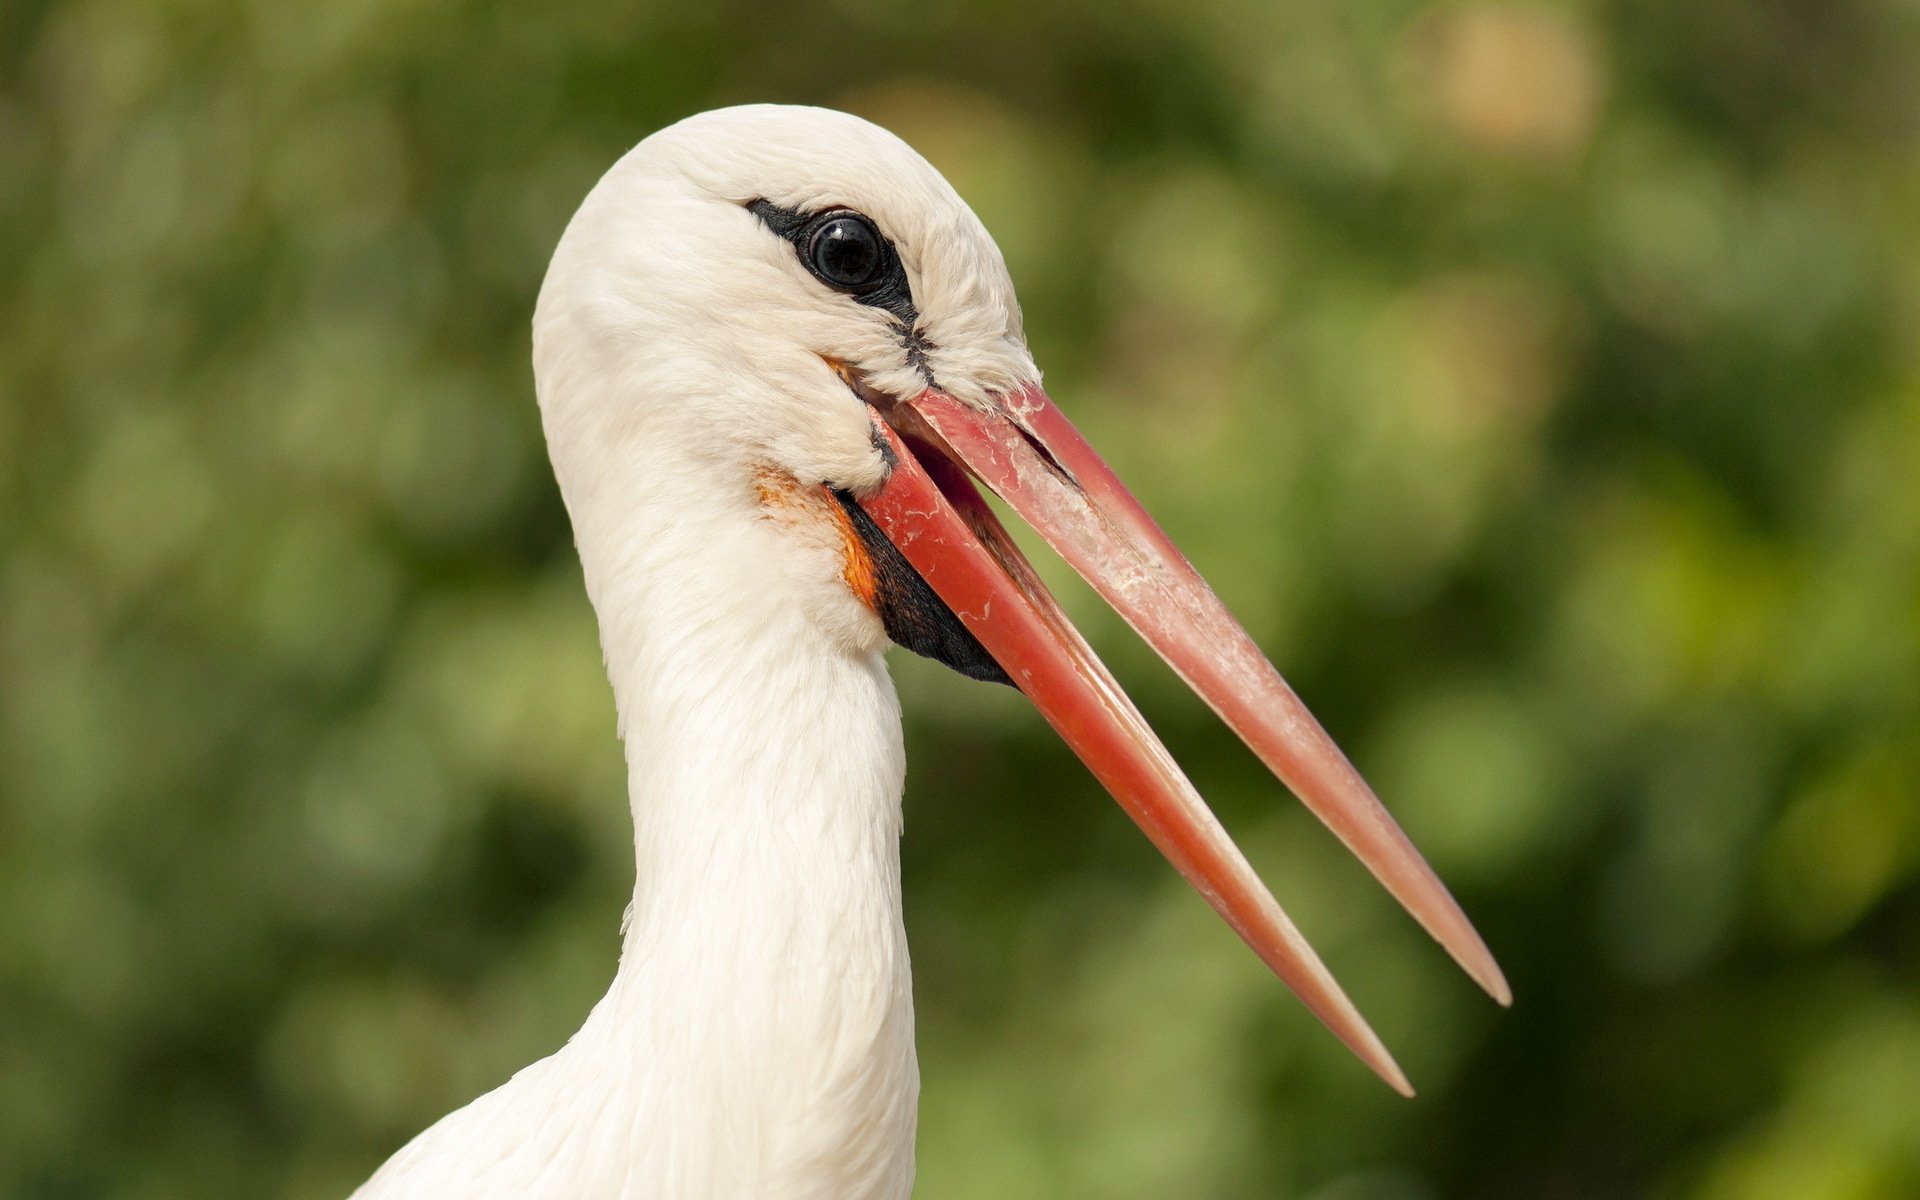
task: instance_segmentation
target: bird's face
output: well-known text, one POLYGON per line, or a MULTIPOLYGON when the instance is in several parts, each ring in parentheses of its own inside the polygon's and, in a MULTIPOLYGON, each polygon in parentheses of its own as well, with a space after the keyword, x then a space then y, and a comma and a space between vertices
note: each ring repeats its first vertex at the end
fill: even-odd
POLYGON ((556 254, 535 316, 536 371, 551 452, 579 524, 578 498, 643 455, 655 467, 723 481, 743 503, 823 548, 832 602, 858 607, 874 631, 975 677, 1011 683, 1027 695, 1173 863, 1321 1018, 1385 1079, 1407 1090, 1399 1070, 1042 584, 975 487, 982 484, 1015 510, 1154 646, 1489 991, 1505 1002, 1505 980, 1457 906, 1325 733, 1191 567, 1039 387, 1007 269, 989 234, 943 178, 899 139, 859 119, 818 109, 755 106, 703 114, 648 138, 608 174, 580 210, 556 254))
POLYGON ((857 392, 900 399, 936 385, 974 404, 1036 382, 1011 281, 997 247, 977 218, 933 167, 893 135, 854 117, 819 109, 762 105, 716 111, 683 121, 646 139, 608 173, 576 215, 553 260, 536 317, 536 364, 551 434, 555 416, 683 445, 688 454, 783 470, 800 480, 865 493, 885 479, 888 458, 874 437, 873 413, 857 392), (646 405, 612 405, 563 376, 622 377, 626 395, 648 398, 646 405), (572 397, 587 411, 554 413, 572 397))

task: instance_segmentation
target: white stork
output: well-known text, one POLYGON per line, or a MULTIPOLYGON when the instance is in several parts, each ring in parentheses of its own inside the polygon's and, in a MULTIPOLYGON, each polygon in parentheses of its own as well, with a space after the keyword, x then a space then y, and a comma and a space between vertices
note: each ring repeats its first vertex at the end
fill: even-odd
POLYGON ((904 765, 898 703, 882 658, 889 641, 1024 692, 1171 862, 1329 1028, 1392 1087, 1411 1095, 1406 1079, 1015 547, 971 480, 998 494, 1147 639, 1497 1001, 1509 1000, 1500 970, 1453 900, 1331 741, 1203 582, 1041 390, 1003 257, 981 223, 933 166, 890 133, 852 116, 813 108, 751 105, 698 115, 648 137, 604 175, 572 220, 555 253, 534 314, 534 367, 544 429, 597 616, 628 766, 638 876, 612 987, 565 1047, 419 1135, 355 1194, 362 1200, 867 1200, 906 1197, 911 1187, 918 1083, 898 859, 904 765))

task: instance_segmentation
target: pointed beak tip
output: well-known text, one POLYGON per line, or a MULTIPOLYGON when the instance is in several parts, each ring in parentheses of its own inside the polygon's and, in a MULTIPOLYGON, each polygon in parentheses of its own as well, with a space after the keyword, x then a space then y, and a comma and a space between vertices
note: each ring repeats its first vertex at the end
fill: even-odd
POLYGON ((1369 1039, 1370 1044, 1363 1047, 1349 1043, 1349 1047, 1376 1076, 1397 1094, 1407 1099, 1415 1099, 1416 1090, 1391 1053, 1376 1039, 1369 1039))
POLYGON ((1374 1031, 1355 1013, 1351 1013, 1351 1020, 1337 1018, 1329 1021, 1324 1013, 1321 1018, 1354 1055, 1395 1092, 1408 1099, 1415 1098, 1416 1091, 1392 1054, 1374 1031))
POLYGON ((1476 954, 1455 955, 1456 960, 1474 982, 1501 1008, 1511 1008, 1513 1000, 1511 987, 1503 971, 1488 949, 1481 943, 1476 954))

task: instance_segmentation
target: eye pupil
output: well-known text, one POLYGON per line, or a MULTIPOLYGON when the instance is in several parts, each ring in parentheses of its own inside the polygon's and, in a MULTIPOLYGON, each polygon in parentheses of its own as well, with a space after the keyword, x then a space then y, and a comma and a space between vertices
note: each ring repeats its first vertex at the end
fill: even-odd
POLYGON ((841 290, 856 290, 874 285, 883 278, 887 264, 884 245, 877 230, 866 219, 843 214, 823 222, 810 238, 808 260, 813 271, 823 282, 841 290))

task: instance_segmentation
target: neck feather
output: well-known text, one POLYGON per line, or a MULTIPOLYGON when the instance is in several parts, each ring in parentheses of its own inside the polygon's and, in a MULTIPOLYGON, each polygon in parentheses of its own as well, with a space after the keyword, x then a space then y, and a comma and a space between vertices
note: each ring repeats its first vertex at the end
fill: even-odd
POLYGON ((635 826, 636 882, 617 979, 579 1039, 631 1065, 658 1109, 638 1117, 664 1135, 662 1170, 683 1181, 707 1174, 715 1194, 903 1196, 910 1179, 917 1073, 913 1058, 910 984, 900 902, 898 844, 904 763, 897 701, 879 650, 852 650, 799 601, 819 558, 759 510, 750 482, 723 477, 713 488, 682 477, 665 498, 639 478, 616 490, 619 519, 576 524, 619 712, 635 826))
POLYGON ((751 481, 683 469, 580 480, 561 473, 619 711, 635 826, 636 885, 615 982, 567 1047, 423 1134, 385 1166, 355 1200, 459 1196, 466 1200, 713 1200, 775 1195, 796 1200, 904 1200, 911 1185, 918 1079, 912 1044, 911 990, 900 904, 898 846, 903 761, 897 701, 878 649, 851 647, 796 599, 820 563, 756 507, 751 481))

